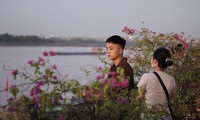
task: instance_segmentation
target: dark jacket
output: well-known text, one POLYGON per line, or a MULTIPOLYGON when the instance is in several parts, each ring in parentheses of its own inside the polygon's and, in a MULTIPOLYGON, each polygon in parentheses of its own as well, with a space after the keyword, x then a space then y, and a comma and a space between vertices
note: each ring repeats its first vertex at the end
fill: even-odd
MULTIPOLYGON (((129 92, 131 89, 134 89, 134 80, 133 76, 134 78, 133 70, 129 63, 127 62, 127 58, 124 57, 119 63, 116 67, 114 64, 110 67, 110 71, 116 71, 117 67, 119 67, 123 69, 124 69, 125 76, 127 76, 127 78, 131 78, 129 80, 128 88, 129 92)), ((108 75, 108 78, 112 77, 110 76, 112 75, 108 75)))

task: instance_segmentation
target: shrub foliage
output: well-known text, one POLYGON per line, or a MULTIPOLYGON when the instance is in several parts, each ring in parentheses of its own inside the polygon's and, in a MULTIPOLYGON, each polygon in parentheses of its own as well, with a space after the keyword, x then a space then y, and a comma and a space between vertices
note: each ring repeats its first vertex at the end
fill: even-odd
MULTIPOLYGON (((14 96, 8 100, 8 105, 6 111, 30 114, 31 119, 37 119, 44 120, 42 119, 78 120, 80 119, 85 120, 103 120, 107 119, 112 120, 134 120, 140 119, 141 113, 151 114, 152 111, 148 111, 144 103, 136 100, 137 90, 128 91, 126 88, 127 84, 127 80, 123 78, 123 69, 118 69, 115 74, 109 72, 109 67, 105 59, 100 58, 101 62, 105 63, 105 67, 97 67, 93 70, 98 74, 95 81, 91 82, 90 84, 84 85, 79 84, 78 80, 70 80, 65 76, 61 75, 56 65, 50 63, 47 57, 52 57, 56 54, 52 51, 48 52, 44 52, 43 55, 44 58, 40 57, 36 60, 32 60, 28 61, 29 67, 19 70, 18 69, 11 71, 15 81, 20 79, 22 81, 20 85, 14 85, 9 88, 9 90, 14 96), (107 76, 109 74, 113 76, 108 79, 107 76), (24 94, 23 91, 28 91, 28 94, 24 94)), ((186 37, 183 32, 179 34, 175 33, 169 33, 165 34, 161 33, 156 33, 145 27, 137 30, 126 27, 121 31, 127 35, 127 39, 133 42, 133 45, 126 48, 128 52, 127 57, 133 68, 134 72, 135 80, 139 79, 141 75, 151 70, 150 61, 153 51, 158 47, 163 47, 167 48, 171 51, 174 65, 165 71, 175 78, 177 85, 177 90, 175 96, 171 100, 171 104, 177 119, 183 119, 194 120, 200 118, 200 85, 199 81, 200 75, 199 73, 200 69, 199 59, 200 61, 200 45, 199 40, 195 40, 190 36, 186 37)))

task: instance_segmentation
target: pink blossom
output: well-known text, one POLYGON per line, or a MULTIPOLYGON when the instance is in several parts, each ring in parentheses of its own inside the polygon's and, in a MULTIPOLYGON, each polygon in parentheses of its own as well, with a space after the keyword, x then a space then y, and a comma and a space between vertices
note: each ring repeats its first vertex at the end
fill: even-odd
POLYGON ((186 52, 184 51, 182 51, 181 54, 182 57, 185 57, 186 56, 186 52))
POLYGON ((51 67, 54 69, 57 69, 57 66, 55 64, 51 67))
POLYGON ((189 44, 188 46, 188 43, 185 42, 184 45, 185 48, 188 48, 189 44))
POLYGON ((7 102, 10 102, 14 100, 14 98, 10 97, 12 98, 7 99, 7 102))
POLYGON ((116 72, 114 71, 110 71, 109 74, 113 77, 117 76, 116 75, 116 72))
POLYGON ((47 57, 48 56, 48 52, 44 51, 43 54, 43 56, 47 57))
POLYGON ((40 56, 38 59, 39 62, 44 62, 44 58, 43 60, 40 56))
POLYGON ((27 63, 30 65, 34 64, 33 63, 33 60, 29 60, 27 63))
POLYGON ((182 32, 180 33, 183 35, 186 33, 182 32))
POLYGON ((93 96, 90 90, 86 90, 83 94, 83 96, 84 96, 86 100, 90 100, 92 97, 93 96))
POLYGON ((194 38, 192 38, 190 42, 192 44, 194 42, 194 38))
POLYGON ((57 54, 53 51, 51 51, 49 52, 50 56, 55 56, 57 54))
POLYGON ((118 87, 118 83, 116 81, 115 83, 111 83, 111 88, 113 88, 118 87))
POLYGON ((101 78, 100 74, 99 76, 98 74, 96 77, 97 80, 100 80, 101 78))
POLYGON ((104 79, 103 82, 103 84, 106 84, 107 83, 107 79, 104 79))
POLYGON ((117 82, 115 78, 112 78, 110 82, 112 83, 116 83, 117 82))
POLYGON ((57 80, 58 78, 55 74, 53 77, 53 80, 57 80))
POLYGON ((111 84, 111 88, 114 88, 118 86, 118 84, 115 78, 112 78, 110 82, 111 84))
POLYGON ((156 35, 156 32, 152 32, 152 34, 156 35))
POLYGON ((45 79, 46 81, 47 77, 46 75, 45 75, 43 75, 43 79, 45 79))
POLYGON ((98 72, 101 72, 102 70, 101 66, 100 68, 99 66, 97 69, 98 72))
POLYGON ((162 37, 164 37, 165 34, 163 33, 158 34, 162 37))
POLYGON ((173 37, 177 40, 179 40, 180 39, 178 34, 175 34, 173 37))
POLYGON ((105 78, 105 74, 102 74, 101 77, 103 80, 105 78))
POLYGON ((120 82, 119 85, 121 88, 124 88, 128 86, 128 80, 126 78, 125 80, 120 82))
POLYGON ((180 40, 185 48, 189 47, 188 46, 188 43, 186 41, 182 40, 180 40))
POLYGON ((125 28, 121 31, 129 35, 133 35, 135 32, 135 30, 133 29, 127 28, 129 27, 123 27, 125 28))
POLYGON ((17 75, 18 71, 19 70, 13 70, 11 74, 15 76, 17 75))
POLYGON ((36 87, 38 86, 34 87, 31 91, 31 95, 30 93, 31 96, 36 96, 36 95, 41 93, 42 92, 40 88, 41 87, 36 87))
POLYGON ((36 85, 36 87, 44 86, 46 84, 43 82, 37 82, 36 85))

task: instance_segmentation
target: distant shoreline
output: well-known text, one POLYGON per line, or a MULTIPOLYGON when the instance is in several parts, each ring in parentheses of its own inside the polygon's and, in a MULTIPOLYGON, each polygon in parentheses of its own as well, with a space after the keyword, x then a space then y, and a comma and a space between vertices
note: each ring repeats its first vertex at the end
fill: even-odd
MULTIPOLYGON (((86 38, 57 38, 55 37, 47 38, 35 36, 15 36, 5 33, 7 34, 0 34, 0 47, 20 47, 24 46, 31 47, 43 47, 41 46, 50 47, 54 46, 57 47, 105 47, 105 41, 104 39, 86 38)), ((131 41, 127 41, 127 46, 129 46, 133 44, 133 42, 131 41)))
POLYGON ((104 47, 104 40, 98 40, 91 38, 57 38, 53 37, 51 38, 47 38, 35 36, 15 36, 8 34, 2 34, 4 35, 0 35, 0 46, 64 46, 62 47, 70 46, 87 47, 104 47))

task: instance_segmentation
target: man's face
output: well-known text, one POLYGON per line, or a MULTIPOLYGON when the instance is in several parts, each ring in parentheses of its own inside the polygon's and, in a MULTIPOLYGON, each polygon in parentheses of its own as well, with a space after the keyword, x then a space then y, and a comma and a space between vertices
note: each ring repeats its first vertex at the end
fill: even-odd
POLYGON ((106 52, 109 60, 115 60, 116 59, 122 54, 123 50, 120 45, 111 43, 112 42, 108 42, 107 44, 106 42, 106 52))

